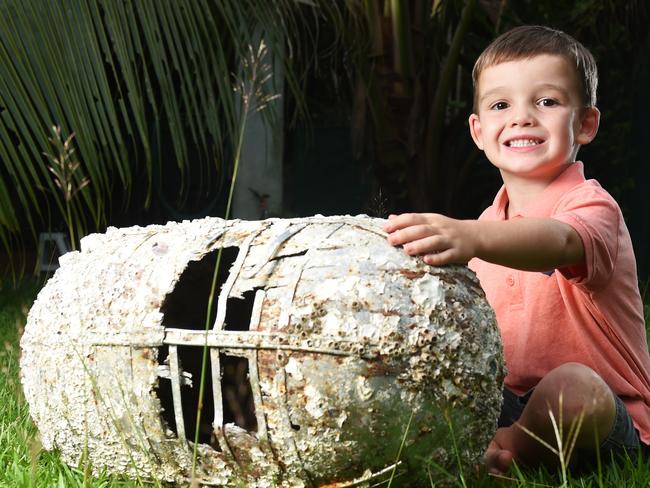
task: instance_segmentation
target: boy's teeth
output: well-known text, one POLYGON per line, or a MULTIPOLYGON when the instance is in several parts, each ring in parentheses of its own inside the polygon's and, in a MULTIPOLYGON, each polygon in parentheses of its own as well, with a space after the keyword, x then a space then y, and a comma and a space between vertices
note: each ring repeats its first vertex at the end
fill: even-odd
POLYGON ((539 143, 535 140, 529 139, 520 139, 516 140, 513 140, 509 142, 509 146, 512 147, 521 147, 530 146, 538 144, 539 143))

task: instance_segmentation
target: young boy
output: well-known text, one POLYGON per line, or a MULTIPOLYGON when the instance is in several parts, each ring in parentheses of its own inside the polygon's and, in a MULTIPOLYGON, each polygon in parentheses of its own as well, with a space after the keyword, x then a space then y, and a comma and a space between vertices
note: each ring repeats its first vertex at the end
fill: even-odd
POLYGON ((504 183, 491 206, 476 220, 456 220, 437 214, 391 215, 385 227, 390 245, 402 245, 409 255, 420 255, 430 266, 466 262, 475 271, 494 311, 502 334, 507 370, 499 428, 484 457, 488 468, 493 473, 506 473, 515 459, 519 464, 556 466, 560 459, 529 433, 533 433, 553 447, 558 447, 549 410, 562 426, 565 437, 572 423, 581 421, 572 462, 594 459, 598 449, 605 460, 613 453, 633 453, 650 443, 650 366, 641 299, 638 290, 635 260, 629 234, 616 201, 594 180, 585 180, 582 163, 575 160, 579 147, 594 139, 599 125, 599 112, 595 106, 597 79, 596 64, 590 52, 568 34, 542 26, 520 26, 500 36, 479 56, 473 71, 475 94, 474 111, 469 118, 470 136, 501 174, 504 183))

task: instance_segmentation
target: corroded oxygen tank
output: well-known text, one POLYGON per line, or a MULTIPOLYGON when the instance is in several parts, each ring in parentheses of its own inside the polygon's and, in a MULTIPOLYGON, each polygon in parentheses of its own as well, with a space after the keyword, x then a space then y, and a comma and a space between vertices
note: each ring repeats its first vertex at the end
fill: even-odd
POLYGON ((83 238, 80 251, 61 256, 60 267, 40 293, 29 314, 22 342, 21 372, 25 395, 45 448, 59 450, 63 459, 72 466, 87 458, 93 469, 186 484, 192 478, 207 486, 291 487, 358 486, 400 475, 400 484, 417 483, 428 465, 434 478, 440 474, 432 463, 454 471, 474 468, 496 428, 504 371, 500 339, 495 319, 472 272, 461 266, 431 267, 387 244, 380 218, 318 216, 309 218, 242 221, 213 218, 107 231, 83 238), (197 416, 202 370, 204 389, 202 413, 197 416))

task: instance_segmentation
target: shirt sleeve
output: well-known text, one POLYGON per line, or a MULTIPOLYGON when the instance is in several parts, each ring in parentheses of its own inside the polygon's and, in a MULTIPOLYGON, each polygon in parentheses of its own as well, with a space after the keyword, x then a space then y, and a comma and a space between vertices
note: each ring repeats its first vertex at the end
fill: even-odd
POLYGON ((583 287, 595 289, 606 286, 612 275, 615 266, 618 253, 620 224, 622 219, 621 211, 616 202, 606 191, 599 186, 593 185, 582 185, 568 193, 558 203, 551 217, 569 225, 577 232, 583 242, 585 259, 583 265, 571 267, 559 270, 567 279, 583 287))

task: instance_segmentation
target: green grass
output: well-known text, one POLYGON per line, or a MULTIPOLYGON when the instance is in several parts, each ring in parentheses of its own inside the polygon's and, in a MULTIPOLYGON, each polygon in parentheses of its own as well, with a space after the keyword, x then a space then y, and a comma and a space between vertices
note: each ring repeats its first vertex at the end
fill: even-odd
MULTIPOLYGON (((152 486, 144 483, 106 475, 93 477, 82 467, 69 467, 60 460, 56 452, 45 451, 40 444, 36 429, 29 416, 28 408, 22 393, 19 377, 19 338, 24 326, 26 313, 36 294, 40 284, 25 280, 16 288, 0 288, 0 487, 47 487, 66 488, 71 487, 98 488, 152 486)), ((449 480, 453 485, 484 488, 508 486, 523 487, 557 487, 564 486, 573 488, 650 487, 650 459, 639 459, 636 463, 626 460, 619 463, 606 465, 600 473, 596 472, 580 477, 568 476, 567 484, 563 485, 561 476, 543 471, 522 473, 515 470, 509 484, 481 473, 465 479, 449 480)), ((431 467, 431 480, 439 480, 442 474, 431 467)), ((391 487, 401 487, 400 479, 396 476, 391 483, 391 487)), ((429 486, 437 486, 432 481, 429 486)))
POLYGON ((48 452, 43 449, 38 438, 37 430, 29 416, 28 407, 22 393, 19 376, 19 339, 24 326, 26 313, 34 298, 39 287, 38 283, 24 279, 16 289, 6 282, 5 288, 0 288, 0 487, 15 488, 21 487, 48 488, 90 487, 94 488, 127 487, 144 486, 140 483, 112 476, 102 475, 93 478, 83 467, 70 467, 62 462, 56 452, 48 452))

